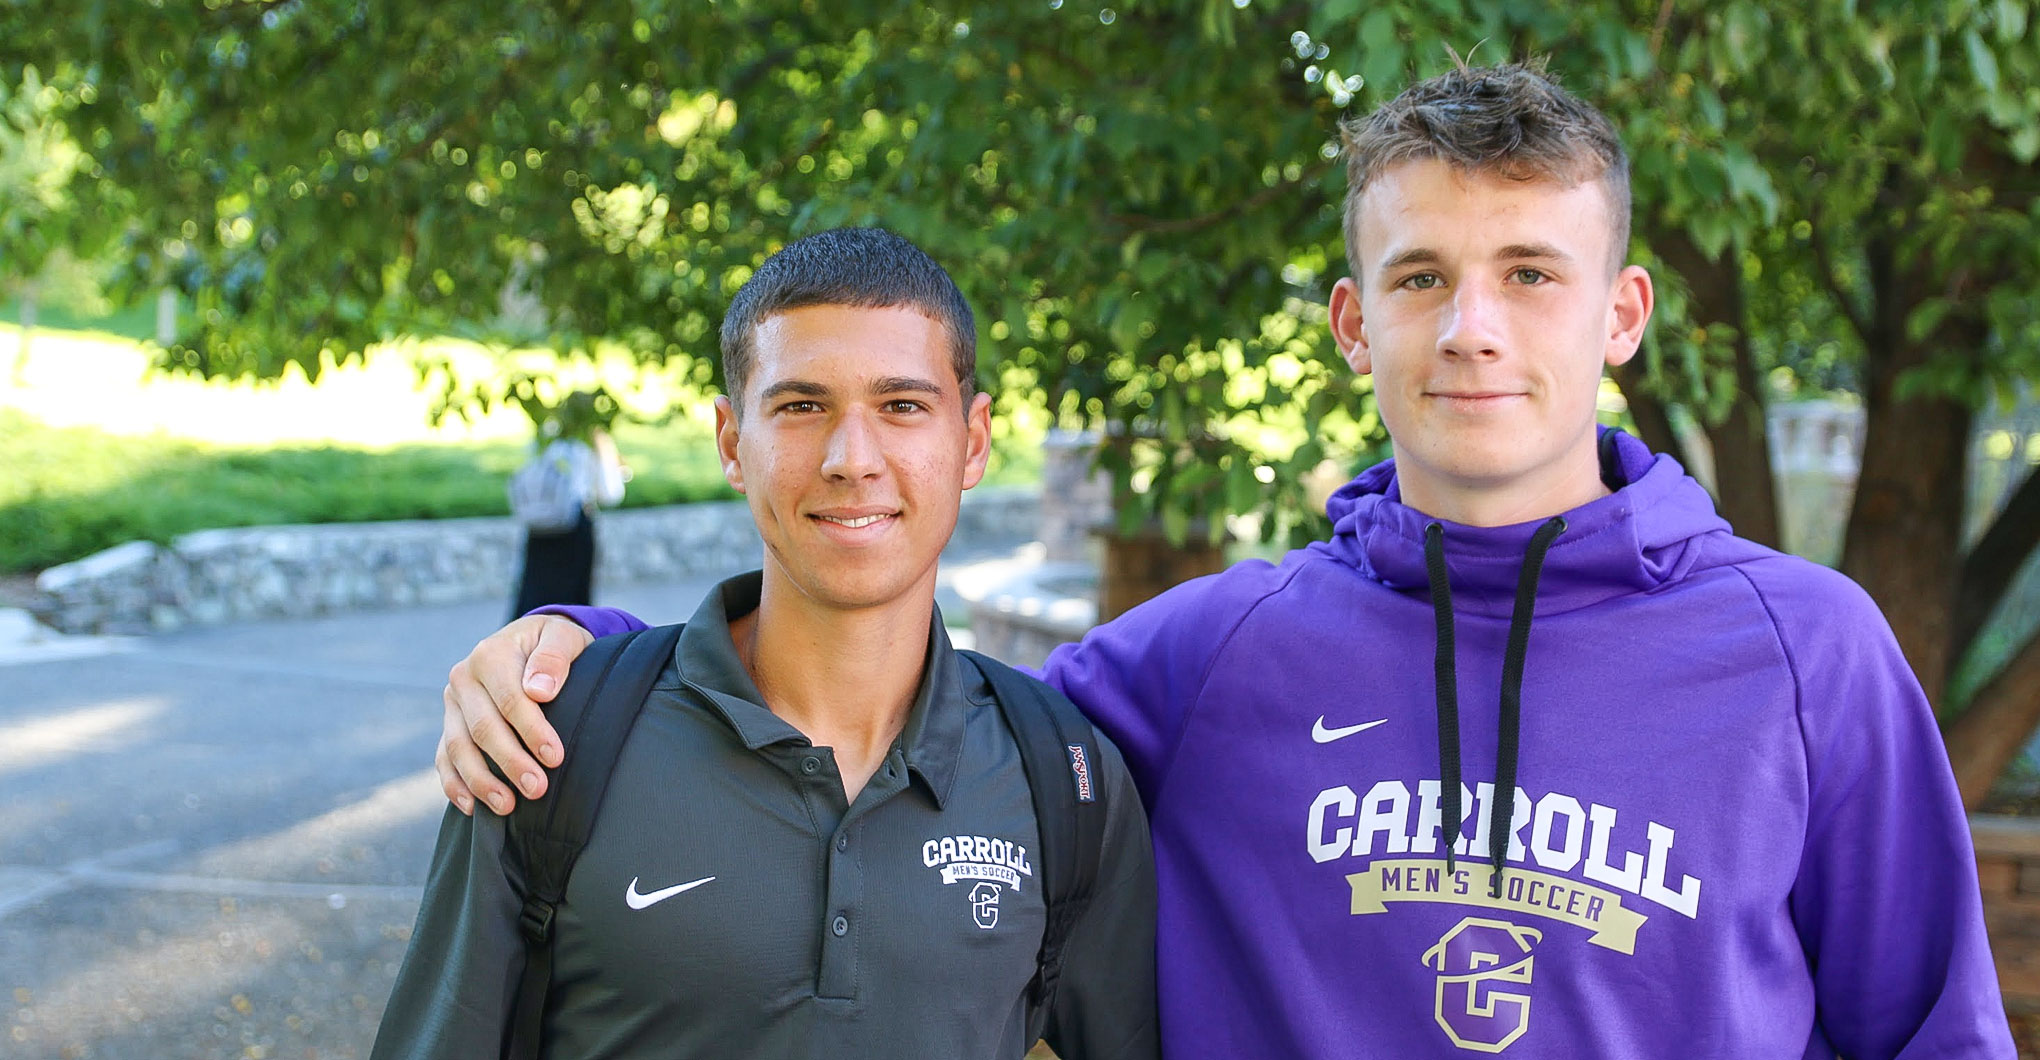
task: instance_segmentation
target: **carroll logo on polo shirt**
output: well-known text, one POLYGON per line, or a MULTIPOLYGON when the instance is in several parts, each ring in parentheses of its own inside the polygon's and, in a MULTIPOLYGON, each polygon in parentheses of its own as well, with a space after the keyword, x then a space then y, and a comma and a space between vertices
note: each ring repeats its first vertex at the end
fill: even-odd
POLYGON ((1001 893, 999 884, 988 882, 979 882, 973 886, 970 897, 973 920, 977 927, 987 930, 994 928, 998 921, 1000 897, 1001 893))
POLYGON ((1006 840, 974 835, 956 835, 927 840, 922 847, 923 865, 940 870, 942 881, 946 886, 962 880, 982 880, 1003 883, 1017 892, 1020 888, 1020 877, 1034 875, 1024 847, 1006 840))
POLYGON ((923 865, 937 869, 944 886, 966 881, 975 882, 968 895, 972 919, 980 928, 989 929, 997 923, 999 884, 1020 891, 1022 877, 1032 877, 1033 871, 1025 847, 1007 840, 975 835, 956 835, 927 840, 922 847, 923 865))

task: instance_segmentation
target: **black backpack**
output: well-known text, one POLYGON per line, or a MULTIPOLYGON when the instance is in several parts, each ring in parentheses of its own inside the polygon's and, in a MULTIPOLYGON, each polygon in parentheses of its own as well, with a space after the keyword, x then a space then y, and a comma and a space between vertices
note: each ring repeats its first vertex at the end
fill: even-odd
MULTIPOLYGON (((547 708, 547 718, 560 735, 565 753, 561 767, 548 770, 549 793, 538 800, 522 800, 508 819, 504 858, 520 868, 510 876, 527 881, 519 927, 526 941, 526 959, 503 1055, 511 1060, 535 1060, 551 973, 553 919, 576 859, 589 838, 613 769, 656 679, 675 651, 683 626, 669 625, 596 639, 575 661, 563 688, 547 708)), ((1038 856, 1048 914, 1029 999, 1036 1012, 1046 1012, 1053 1001, 1068 932, 1087 906, 1099 874, 1107 805, 1096 769, 1098 741, 1093 728, 1066 696, 978 652, 960 651, 988 680, 1018 747, 1032 795, 1040 840, 1038 856)))

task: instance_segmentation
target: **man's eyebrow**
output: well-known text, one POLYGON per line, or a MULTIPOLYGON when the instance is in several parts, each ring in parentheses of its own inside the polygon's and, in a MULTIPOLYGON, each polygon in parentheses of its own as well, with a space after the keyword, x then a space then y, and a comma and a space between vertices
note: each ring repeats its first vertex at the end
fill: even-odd
POLYGON ((761 403, 786 395, 795 395, 814 398, 825 397, 830 394, 829 388, 819 383, 805 380, 790 379, 775 382, 766 387, 761 393, 759 399, 761 403))
POLYGON ((939 396, 943 393, 940 383, 917 377, 891 376, 878 379, 871 384, 870 393, 877 395, 904 393, 922 393, 939 396))
POLYGON ((1573 260, 1572 256, 1554 245, 1546 243, 1508 244, 1497 251, 1496 260, 1506 261, 1511 260, 1536 259, 1569 262, 1573 260))
POLYGON ((1415 247, 1403 251, 1384 261, 1378 269, 1382 272, 1392 272, 1408 266, 1422 264, 1437 264, 1440 260, 1439 254, 1433 248, 1415 247))

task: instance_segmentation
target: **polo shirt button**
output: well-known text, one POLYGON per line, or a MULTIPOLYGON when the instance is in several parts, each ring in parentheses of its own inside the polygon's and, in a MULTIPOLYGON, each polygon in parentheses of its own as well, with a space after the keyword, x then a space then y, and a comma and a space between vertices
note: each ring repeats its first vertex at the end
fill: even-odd
POLYGON ((838 837, 836 844, 838 851, 847 851, 848 841, 847 835, 843 835, 838 837))
POLYGON ((849 923, 846 917, 839 915, 833 920, 832 927, 833 934, 839 937, 846 935, 849 927, 849 923))
POLYGON ((818 758, 810 756, 803 759, 800 767, 803 774, 810 775, 817 773, 820 768, 820 762, 818 758))

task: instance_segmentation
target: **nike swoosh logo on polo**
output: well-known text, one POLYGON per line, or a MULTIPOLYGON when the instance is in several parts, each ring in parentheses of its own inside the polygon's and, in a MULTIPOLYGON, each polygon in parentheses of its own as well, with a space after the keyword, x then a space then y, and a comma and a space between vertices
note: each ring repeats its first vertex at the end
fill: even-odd
POLYGON ((673 896, 695 888, 714 880, 717 877, 711 876, 694 881, 677 885, 648 893, 641 893, 637 890, 638 878, 634 877, 626 891, 626 902, 632 910, 641 910, 673 896))
POLYGON ((1383 719, 1335 728, 1326 728, 1325 718, 1321 715, 1314 724, 1312 731, 1312 739, 1319 744, 1329 743, 1347 737, 1385 723, 1387 719, 1383 719))

